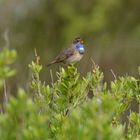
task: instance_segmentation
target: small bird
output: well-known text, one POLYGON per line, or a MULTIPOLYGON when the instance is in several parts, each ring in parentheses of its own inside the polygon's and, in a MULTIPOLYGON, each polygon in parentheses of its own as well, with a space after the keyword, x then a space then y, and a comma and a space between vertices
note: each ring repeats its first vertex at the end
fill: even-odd
POLYGON ((81 60, 81 58, 82 58, 85 51, 83 43, 83 41, 80 37, 76 37, 78 38, 75 38, 70 48, 68 48, 59 53, 59 55, 51 62, 46 66, 49 66, 56 63, 62 63, 60 62, 65 63, 69 63, 67 64, 71 63, 75 63, 81 60))

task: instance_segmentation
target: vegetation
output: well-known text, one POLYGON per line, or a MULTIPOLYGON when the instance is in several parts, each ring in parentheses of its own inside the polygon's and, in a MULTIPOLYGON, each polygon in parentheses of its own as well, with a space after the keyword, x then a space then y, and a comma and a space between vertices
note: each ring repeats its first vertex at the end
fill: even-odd
MULTIPOLYGON (((89 65, 90 61, 89 56, 93 58, 94 60, 100 67, 104 73, 104 78, 107 82, 113 79, 109 69, 113 69, 116 75, 123 75, 127 73, 136 77, 137 76, 137 69, 139 65, 140 55, 139 56, 140 48, 140 16, 139 12, 140 6, 140 0, 71 0, 62 0, 61 1, 51 0, 0 0, 0 49, 5 43, 2 35, 5 31, 9 30, 9 41, 10 47, 18 51, 18 58, 15 66, 18 71, 14 78, 10 84, 12 86, 13 92, 17 83, 19 83, 22 87, 26 87, 29 73, 27 66, 33 58, 34 54, 33 49, 36 48, 38 53, 41 58, 41 64, 43 65, 47 64, 62 50, 70 45, 72 41, 75 37, 80 36, 84 40, 85 48, 86 52, 82 61, 76 66, 81 74, 85 74, 89 71, 91 66, 89 65)), ((48 73, 44 68, 41 73, 41 79, 42 79, 49 83, 51 82, 49 71, 48 73)), ((59 71, 57 67, 53 66, 52 69, 54 71, 59 71)), ((55 75, 53 79, 56 79, 55 75)))
POLYGON ((120 140, 140 140, 140 66, 138 71, 140 56, 139 54, 140 50, 140 1, 136 0, 71 0, 67 1, 63 0, 59 1, 53 0, 0 0, 0 140, 62 140, 120 140), (85 48, 86 52, 83 59, 76 65, 71 65, 63 67, 54 66, 50 68, 43 67, 54 58, 60 50, 69 46, 74 38, 80 36, 84 41, 85 48), (34 56, 33 49, 36 47, 39 57, 35 51, 35 60, 32 61, 34 56), (89 60, 91 56, 97 64, 89 60), (124 75, 124 73, 129 73, 123 77, 117 75, 124 75))
MULTIPOLYGON (((44 140, 51 139, 72 140, 70 139, 79 140, 116 140, 121 139, 132 140, 136 140, 140 139, 140 117, 139 112, 134 111, 131 107, 134 102, 140 103, 140 78, 137 79, 131 76, 116 77, 113 71, 114 79, 108 86, 103 80, 104 76, 100 69, 98 65, 93 62, 93 66, 91 71, 87 73, 84 77, 79 73, 74 65, 70 65, 65 68, 60 67, 60 72, 56 72, 58 80, 54 81, 52 71, 50 72, 51 74, 52 81, 51 85, 47 85, 45 82, 40 80, 40 74, 43 67, 39 62, 39 58, 36 53, 36 60, 32 62, 29 66, 30 70, 32 74, 32 79, 30 82, 30 91, 24 91, 24 89, 19 88, 19 90, 16 97, 10 96, 3 112, 1 108, 0 121, 0 139, 5 140, 44 140), (123 114, 130 112, 127 116, 123 114)), ((8 77, 13 75, 16 72, 10 69, 8 65, 14 62, 16 57, 16 52, 12 50, 10 51, 4 49, 0 54, 0 63, 0 75, 2 75, 1 73, 6 73, 2 76, 0 76, 0 81, 6 80, 8 77)), ((4 84, 1 84, 1 90, 4 84)), ((140 73, 140 67, 139 69, 139 75, 140 73)))

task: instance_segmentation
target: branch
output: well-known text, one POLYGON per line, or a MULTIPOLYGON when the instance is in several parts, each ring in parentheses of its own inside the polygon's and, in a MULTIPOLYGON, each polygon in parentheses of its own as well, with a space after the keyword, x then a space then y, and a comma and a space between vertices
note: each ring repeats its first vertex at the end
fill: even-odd
POLYGON ((4 79, 4 100, 3 104, 4 102, 4 107, 7 105, 8 101, 8 99, 6 87, 6 81, 4 79))
POLYGON ((116 76, 112 69, 110 70, 115 80, 118 78, 116 76))

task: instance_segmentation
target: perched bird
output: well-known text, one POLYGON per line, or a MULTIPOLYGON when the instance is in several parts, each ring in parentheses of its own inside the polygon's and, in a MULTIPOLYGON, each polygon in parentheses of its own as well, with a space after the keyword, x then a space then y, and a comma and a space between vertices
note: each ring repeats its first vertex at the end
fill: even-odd
POLYGON ((82 58, 85 51, 82 39, 78 37, 76 38, 75 38, 70 48, 68 48, 59 53, 59 55, 51 62, 46 66, 49 66, 56 63, 62 63, 60 62, 65 63, 69 63, 67 64, 71 63, 75 63, 81 60, 81 58, 82 58))

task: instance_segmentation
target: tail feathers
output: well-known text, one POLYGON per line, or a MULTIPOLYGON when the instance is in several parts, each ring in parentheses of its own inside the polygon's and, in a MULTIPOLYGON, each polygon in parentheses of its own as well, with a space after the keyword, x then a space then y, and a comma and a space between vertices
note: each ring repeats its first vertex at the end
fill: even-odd
POLYGON ((55 61, 54 61, 50 62, 50 63, 46 65, 48 67, 57 62, 55 61))

